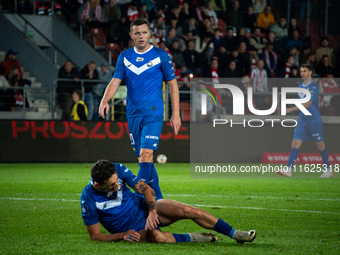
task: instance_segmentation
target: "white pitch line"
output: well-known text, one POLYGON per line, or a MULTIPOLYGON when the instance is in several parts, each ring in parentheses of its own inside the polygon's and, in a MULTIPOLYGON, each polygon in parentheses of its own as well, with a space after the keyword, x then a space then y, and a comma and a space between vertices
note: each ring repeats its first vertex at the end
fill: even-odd
MULTIPOLYGON (((336 212, 315 211, 303 210, 280 209, 271 208, 251 207, 242 207, 226 206, 214 205, 196 204, 192 204, 192 206, 201 207, 205 207, 222 208, 241 209, 260 210, 279 211, 296 212, 315 213, 320 213, 331 214, 340 215, 340 213, 336 212)), ((0 198, 2 200, 18 200, 31 201, 35 201, 39 200, 40 201, 52 201, 71 202, 79 202, 80 200, 60 199, 51 199, 31 198, 14 198, 10 197, 4 198, 0 198)))

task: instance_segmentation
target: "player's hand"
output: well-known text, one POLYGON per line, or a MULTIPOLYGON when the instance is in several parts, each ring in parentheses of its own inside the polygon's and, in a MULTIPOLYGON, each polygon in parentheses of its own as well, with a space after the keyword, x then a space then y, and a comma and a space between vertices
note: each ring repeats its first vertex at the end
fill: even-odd
POLYGON ((286 110, 286 114, 291 113, 293 109, 294 108, 287 108, 286 110))
POLYGON ((181 126, 181 119, 177 114, 176 116, 174 115, 173 114, 170 120, 171 127, 173 128, 175 134, 177 135, 181 126))
POLYGON ((123 233, 123 240, 128 241, 134 243, 139 241, 140 239, 140 234, 138 232, 131 230, 129 230, 123 233))
POLYGON ((99 115, 103 118, 105 118, 105 114, 108 113, 109 109, 109 107, 108 103, 101 103, 99 107, 99 111, 98 109, 99 115))
POLYGON ((160 224, 158 217, 158 215, 155 209, 153 209, 149 211, 149 215, 146 221, 145 230, 151 230, 155 228, 157 228, 158 224, 160 224))

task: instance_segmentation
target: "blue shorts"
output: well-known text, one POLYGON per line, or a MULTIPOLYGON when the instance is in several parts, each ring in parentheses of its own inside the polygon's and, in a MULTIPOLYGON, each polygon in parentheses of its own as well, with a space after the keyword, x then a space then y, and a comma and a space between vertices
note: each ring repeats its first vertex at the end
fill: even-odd
POLYGON ((154 153, 158 148, 158 146, 162 129, 163 121, 163 117, 158 115, 153 116, 149 116, 137 117, 128 118, 128 125, 130 136, 131 145, 132 145, 135 156, 140 156, 140 149, 144 148, 145 149, 149 149, 154 150, 154 153))
POLYGON ((322 123, 323 122, 309 122, 311 123, 298 122, 298 123, 295 129, 293 139, 295 139, 303 141, 307 141, 311 138, 312 141, 316 142, 320 142, 324 140, 323 134, 322 123))

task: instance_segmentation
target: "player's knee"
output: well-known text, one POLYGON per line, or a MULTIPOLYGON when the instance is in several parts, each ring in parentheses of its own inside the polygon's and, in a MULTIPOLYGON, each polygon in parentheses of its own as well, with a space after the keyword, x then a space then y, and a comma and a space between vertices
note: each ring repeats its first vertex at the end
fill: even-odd
POLYGON ((153 158, 153 151, 141 151, 139 158, 139 162, 152 162, 153 158))
POLYGON ((197 218, 200 214, 200 209, 190 206, 184 206, 182 210, 183 214, 184 217, 187 218, 197 218))
POLYGON ((158 231, 154 233, 154 238, 153 238, 154 240, 153 241, 157 243, 165 243, 167 239, 165 235, 161 232, 158 231))

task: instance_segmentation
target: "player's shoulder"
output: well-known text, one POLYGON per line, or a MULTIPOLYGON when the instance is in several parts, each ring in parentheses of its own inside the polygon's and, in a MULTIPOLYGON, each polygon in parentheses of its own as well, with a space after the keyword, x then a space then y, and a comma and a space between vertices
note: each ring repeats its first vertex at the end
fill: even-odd
POLYGON ((168 52, 164 50, 156 47, 153 47, 153 49, 161 58, 164 57, 170 57, 168 53, 166 53, 168 52))

